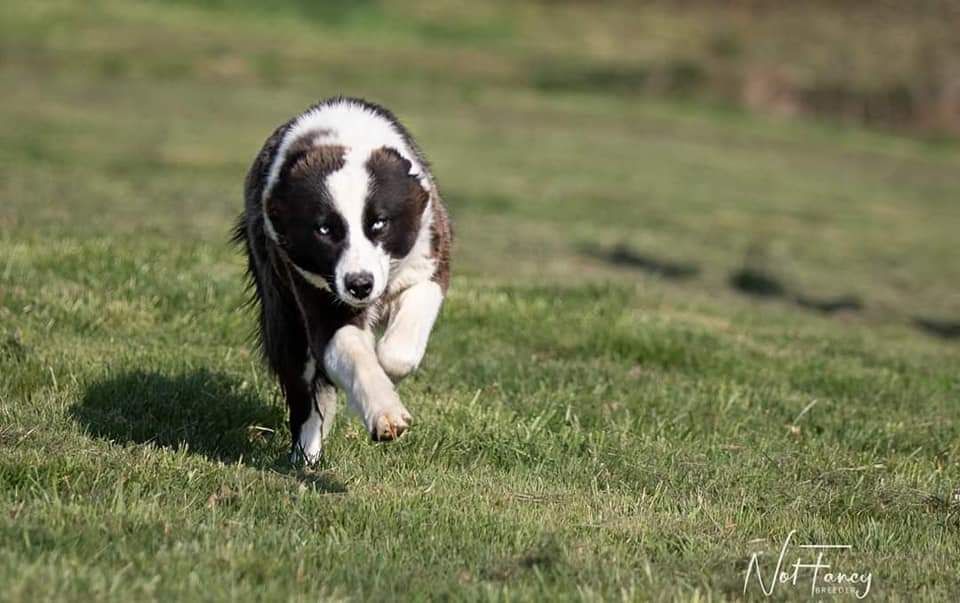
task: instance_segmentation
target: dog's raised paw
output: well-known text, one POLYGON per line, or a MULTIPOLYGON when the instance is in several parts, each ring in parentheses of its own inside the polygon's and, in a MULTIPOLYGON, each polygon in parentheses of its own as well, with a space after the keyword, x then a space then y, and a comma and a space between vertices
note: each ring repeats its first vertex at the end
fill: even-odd
POLYGON ((377 442, 385 442, 395 440, 408 430, 412 419, 411 414, 401 407, 400 409, 394 409, 385 411, 375 418, 372 425, 371 434, 372 439, 377 442))
POLYGON ((380 346, 377 351, 379 361, 382 367, 388 375, 394 381, 398 381, 416 370, 420 360, 420 356, 413 349, 404 346, 392 345, 385 343, 380 346))

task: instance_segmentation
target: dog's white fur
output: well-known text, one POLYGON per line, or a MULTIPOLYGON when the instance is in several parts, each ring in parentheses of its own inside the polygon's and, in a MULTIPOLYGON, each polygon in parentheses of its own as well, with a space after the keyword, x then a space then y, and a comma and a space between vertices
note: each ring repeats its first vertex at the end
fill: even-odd
POLYGON ((443 300, 443 294, 439 285, 435 282, 428 280, 411 286, 401 292, 399 296, 390 306, 390 316, 387 327, 377 347, 377 355, 381 365, 388 375, 397 381, 417 368, 422 360, 426 350, 429 337, 443 300))
POLYGON ((349 406, 362 419, 369 433, 381 436, 391 435, 395 436, 407 429, 412 418, 410 414, 401 402, 390 379, 381 366, 374 350, 374 339, 371 332, 348 324, 336 332, 328 345, 324 355, 324 366, 330 379, 346 392, 349 406))
MULTIPOLYGON (((336 407, 336 389, 325 385, 318 387, 315 397, 315 407, 313 407, 307 420, 302 426, 296 450, 300 461, 317 462, 322 452, 322 443, 330 432, 335 419, 336 407)), ((311 356, 308 362, 312 362, 315 369, 315 362, 311 356)))

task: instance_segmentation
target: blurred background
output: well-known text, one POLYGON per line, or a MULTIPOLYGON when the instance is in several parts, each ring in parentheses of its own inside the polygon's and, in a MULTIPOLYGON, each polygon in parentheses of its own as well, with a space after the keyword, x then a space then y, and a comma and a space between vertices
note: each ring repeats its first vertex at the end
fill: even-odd
POLYGON ((43 253, 52 236, 61 242, 52 264, 81 271, 90 260, 85 240, 137 253, 176 239, 187 254, 209 254, 211 265, 235 280, 239 265, 226 244, 228 227, 241 207, 242 176, 272 128, 320 98, 341 93, 365 97, 390 107, 407 123, 431 158, 458 227, 457 270, 460 275, 507 280, 653 279, 688 295, 774 298, 813 312, 916 327, 940 338, 960 335, 960 263, 957 252, 960 181, 960 3, 947 0, 770 2, 376 1, 333 2, 228 0, 135 2, 105 0, 93 2, 4 2, 0 24, 1 124, 0 230, 8 241, 37 244, 30 253, 43 253))

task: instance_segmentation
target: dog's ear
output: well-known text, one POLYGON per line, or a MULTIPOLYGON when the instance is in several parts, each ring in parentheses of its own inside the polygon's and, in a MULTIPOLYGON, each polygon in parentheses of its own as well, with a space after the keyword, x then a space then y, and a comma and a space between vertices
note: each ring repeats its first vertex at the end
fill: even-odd
POLYGON ((286 148, 277 180, 268 198, 263 199, 263 210, 270 221, 267 225, 268 233, 275 240, 282 243, 284 238, 282 232, 269 232, 275 225, 283 222, 285 218, 297 220, 304 218, 310 210, 312 195, 322 184, 327 175, 339 169, 344 165, 346 149, 340 145, 318 143, 319 137, 324 136, 322 132, 311 132, 296 139, 286 148))
POLYGON ((321 183, 327 175, 339 169, 344 165, 346 149, 342 145, 322 144, 317 144, 317 132, 312 132, 298 138, 287 147, 274 190, 280 189, 294 181, 303 181, 321 183))
POLYGON ((401 155, 395 148, 384 146, 372 152, 367 162, 367 168, 378 184, 397 190, 398 185, 404 190, 405 196, 423 208, 429 199, 429 185, 426 180, 425 175, 406 158, 401 155))
POLYGON ((317 144, 318 132, 310 132, 294 141, 288 148, 280 174, 281 179, 288 177, 300 178, 312 175, 321 178, 343 167, 346 150, 342 145, 324 144, 317 144))

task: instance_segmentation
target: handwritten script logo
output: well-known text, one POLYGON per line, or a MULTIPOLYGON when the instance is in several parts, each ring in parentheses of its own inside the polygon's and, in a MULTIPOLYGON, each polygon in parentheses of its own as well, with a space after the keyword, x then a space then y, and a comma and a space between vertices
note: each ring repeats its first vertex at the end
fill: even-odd
POLYGON ((759 556, 763 553, 753 553, 745 575, 743 591, 745 595, 752 576, 755 576, 764 595, 771 596, 778 585, 786 583, 796 587, 802 570, 810 572, 810 595, 837 594, 854 594, 858 600, 865 598, 870 590, 872 582, 872 572, 862 572, 846 573, 834 570, 830 562, 837 554, 853 548, 849 545, 825 544, 809 544, 791 545, 796 530, 792 530, 788 535, 782 546, 776 566, 764 582, 759 556), (791 564, 785 565, 792 546, 796 551, 795 561, 791 564))

